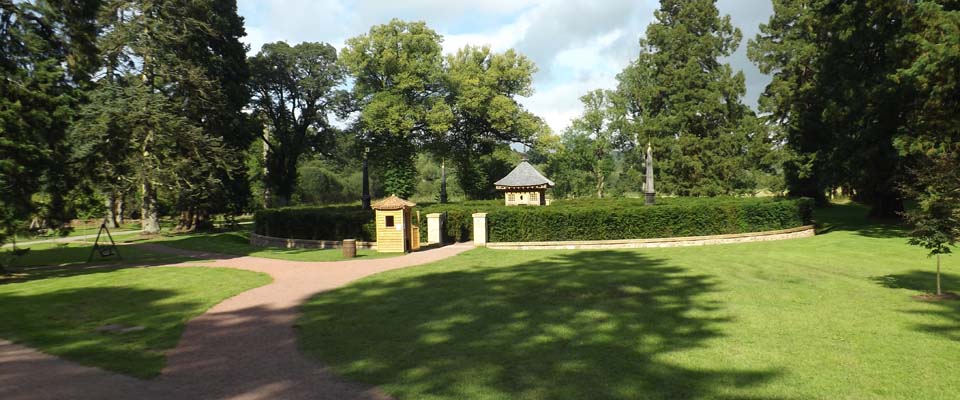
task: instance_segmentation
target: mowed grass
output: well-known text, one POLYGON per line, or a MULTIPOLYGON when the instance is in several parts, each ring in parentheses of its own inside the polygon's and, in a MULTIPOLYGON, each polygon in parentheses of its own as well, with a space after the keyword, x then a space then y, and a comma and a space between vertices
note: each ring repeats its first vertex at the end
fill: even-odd
MULTIPOLYGON (((157 243, 166 246, 190 250, 205 251, 232 255, 261 257, 297 261, 307 261, 316 262, 344 260, 341 249, 294 249, 254 246, 249 243, 249 231, 239 231, 237 232, 209 233, 199 233, 180 235, 175 235, 158 239, 157 243)), ((357 258, 376 258, 394 256, 399 254, 385 253, 378 253, 374 250, 357 249, 357 258)))
MULTIPOLYGON (((320 294, 307 303, 297 328, 302 349, 349 379, 377 385, 400 399, 670 399, 682 398, 767 399, 955 399, 960 397, 960 301, 922 302, 910 297, 934 289, 934 263, 922 250, 907 245, 901 227, 865 221, 865 209, 851 204, 817 211, 824 232, 816 237, 775 242, 664 249, 576 251, 503 251, 478 249, 441 262, 379 274, 334 291, 320 294)), ((944 287, 960 293, 960 259, 944 257, 944 287)))
MULTIPOLYGON (((72 242, 68 243, 48 243, 36 244, 23 247, 30 249, 23 256, 13 257, 9 249, 0 250, 0 257, 4 258, 3 263, 15 271, 20 268, 25 268, 41 266, 56 266, 65 267, 86 265, 93 249, 93 244, 88 242, 72 242)), ((104 257, 95 252, 89 264, 143 264, 172 263, 189 260, 189 258, 153 252, 136 246, 118 245, 117 250, 120 256, 104 257)))
POLYGON ((176 346, 186 322, 223 300, 244 291, 269 283, 271 279, 267 275, 246 271, 218 268, 154 268, 111 269, 105 268, 75 271, 72 277, 54 274, 49 277, 33 276, 33 280, 0 284, 0 304, 4 310, 0 315, 0 337, 35 348, 47 353, 80 363, 142 378, 149 378, 159 374, 165 363, 165 352, 176 346), (101 331, 108 324, 135 330, 126 333, 101 331))

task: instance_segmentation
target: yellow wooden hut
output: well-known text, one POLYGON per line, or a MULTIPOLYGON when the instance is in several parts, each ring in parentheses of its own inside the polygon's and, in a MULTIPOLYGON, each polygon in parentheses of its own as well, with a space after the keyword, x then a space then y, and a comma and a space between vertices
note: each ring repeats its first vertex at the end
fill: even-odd
POLYGON ((393 195, 371 206, 375 210, 377 245, 377 252, 404 252, 414 250, 419 246, 419 237, 414 238, 412 224, 412 209, 416 204, 400 198, 393 195))

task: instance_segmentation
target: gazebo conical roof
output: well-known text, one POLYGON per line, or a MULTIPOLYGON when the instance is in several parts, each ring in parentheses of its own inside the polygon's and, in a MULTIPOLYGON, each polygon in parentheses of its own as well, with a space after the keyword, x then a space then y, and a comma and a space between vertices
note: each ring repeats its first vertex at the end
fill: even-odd
POLYGON ((396 210, 413 207, 417 204, 403 199, 402 199, 395 195, 391 195, 391 196, 384 199, 371 206, 374 210, 396 210))
POLYGON ((534 167, 526 161, 523 161, 518 165, 506 176, 494 183, 497 189, 521 188, 538 187, 548 188, 555 186, 554 182, 545 177, 534 167))

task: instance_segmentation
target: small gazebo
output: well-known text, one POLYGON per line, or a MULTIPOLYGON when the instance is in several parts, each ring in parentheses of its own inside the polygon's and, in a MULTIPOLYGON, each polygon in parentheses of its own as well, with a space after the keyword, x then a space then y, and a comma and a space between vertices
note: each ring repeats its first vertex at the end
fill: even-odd
POLYGON ((419 232, 414 239, 412 225, 411 210, 416 204, 400 198, 393 195, 371 206, 375 211, 377 246, 377 252, 404 252, 415 250, 419 247, 419 232))
POLYGON ((546 205, 545 190, 554 186, 554 182, 546 178, 534 167, 526 161, 523 161, 506 176, 495 183, 496 190, 504 192, 506 205, 530 205, 535 206, 546 205))

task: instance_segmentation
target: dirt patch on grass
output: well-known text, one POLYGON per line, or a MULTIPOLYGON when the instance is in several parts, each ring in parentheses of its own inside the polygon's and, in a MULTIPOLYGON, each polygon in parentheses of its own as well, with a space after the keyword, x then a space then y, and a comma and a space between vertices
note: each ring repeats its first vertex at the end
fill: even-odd
POLYGON ((930 302, 949 301, 954 300, 952 301, 960 300, 960 295, 955 293, 947 292, 940 295, 932 294, 925 294, 915 295, 911 297, 914 299, 920 301, 930 302))

